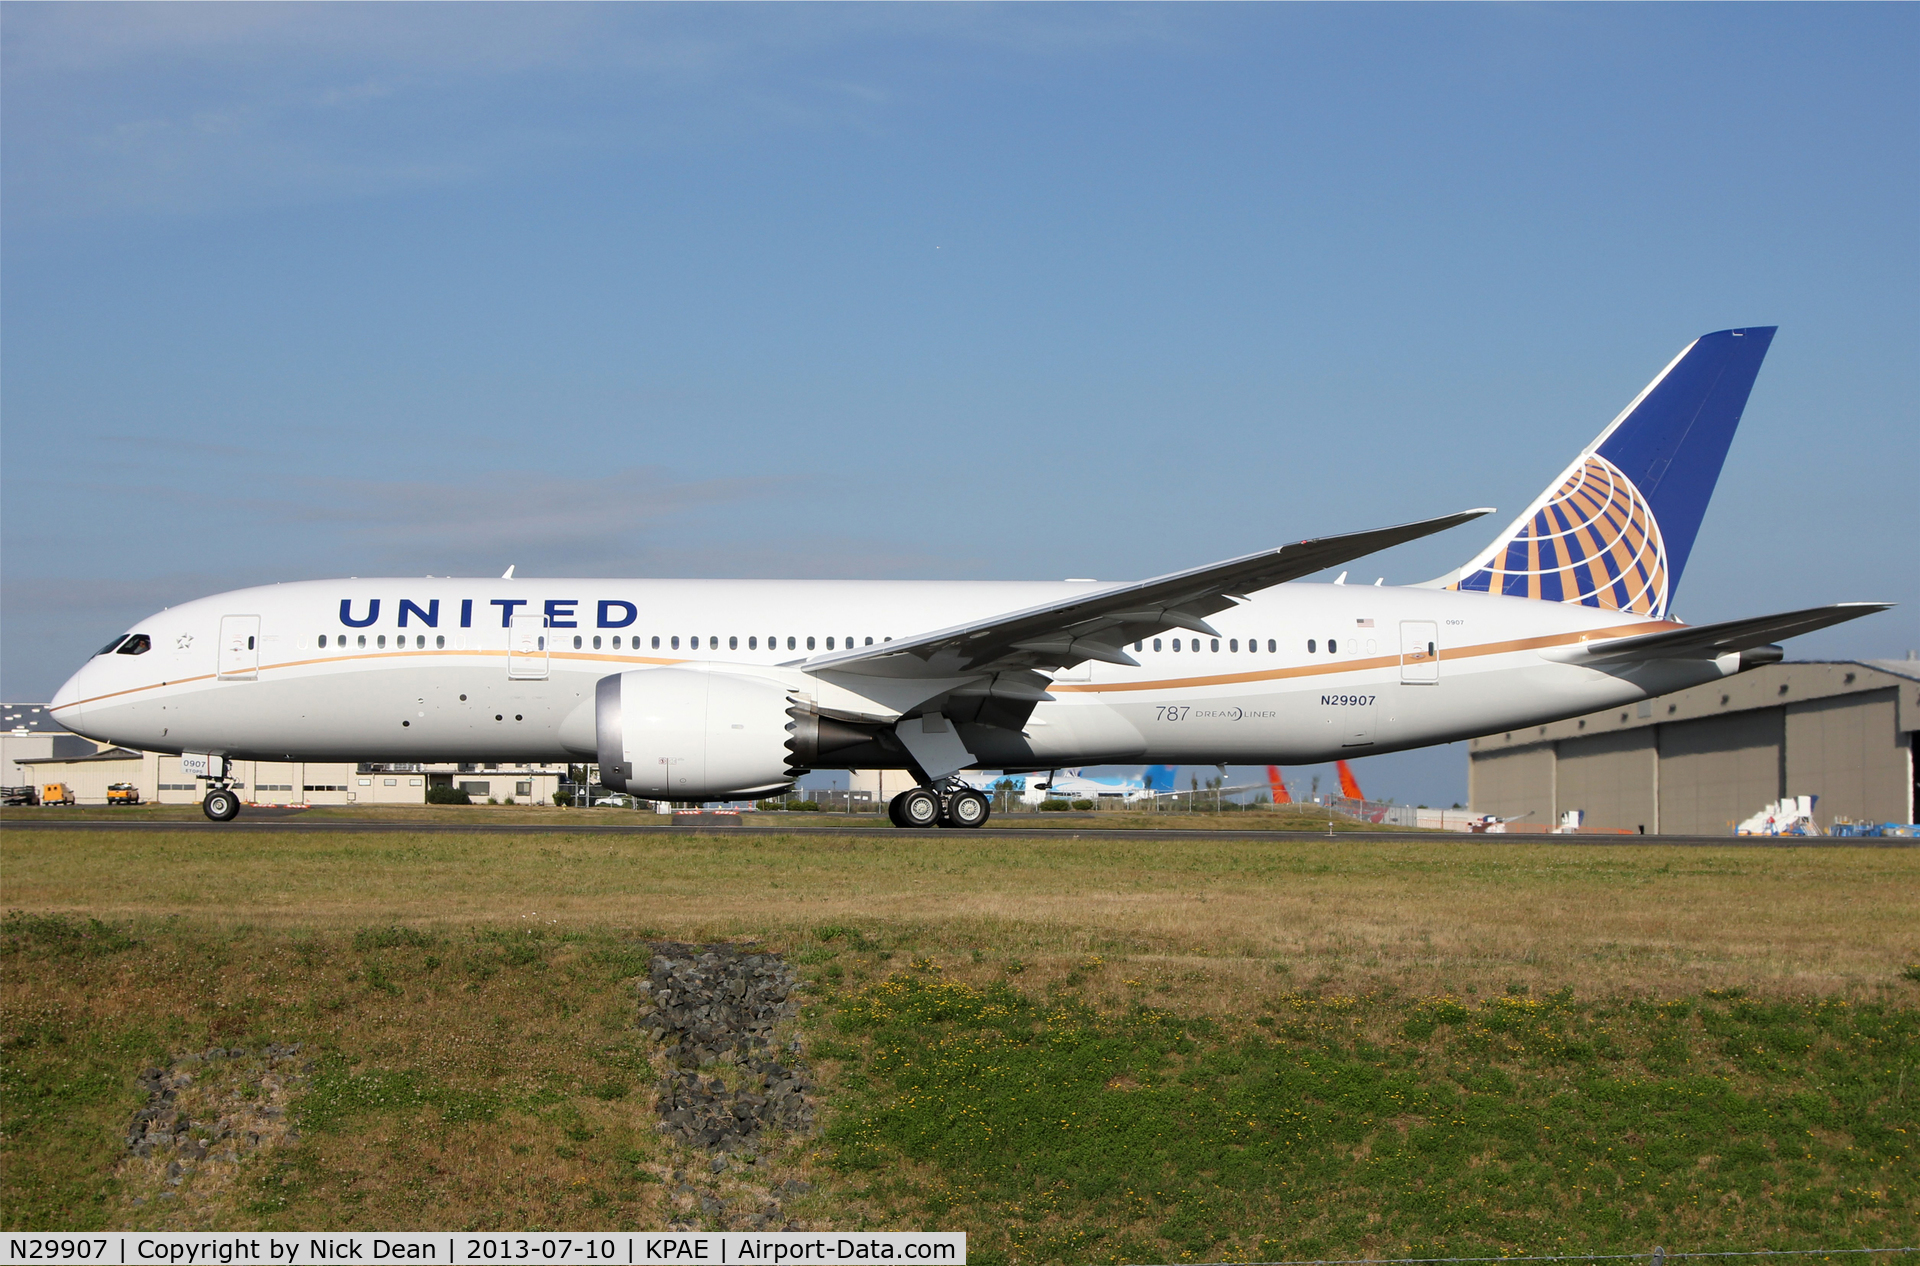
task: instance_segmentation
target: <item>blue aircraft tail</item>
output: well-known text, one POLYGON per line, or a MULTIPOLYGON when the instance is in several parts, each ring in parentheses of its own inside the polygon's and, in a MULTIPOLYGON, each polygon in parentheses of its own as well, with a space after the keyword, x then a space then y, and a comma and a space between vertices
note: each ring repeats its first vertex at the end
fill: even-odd
POLYGON ((1459 569, 1434 583, 1445 587, 1609 608, 1659 618, 1666 616, 1735 431, 1776 327, 1752 327, 1706 334, 1684 349, 1499 538, 1459 569))
POLYGON ((1167 791, 1175 789, 1175 777, 1178 767, 1169 765, 1154 765, 1146 768, 1143 775, 1144 789, 1151 791, 1167 791))

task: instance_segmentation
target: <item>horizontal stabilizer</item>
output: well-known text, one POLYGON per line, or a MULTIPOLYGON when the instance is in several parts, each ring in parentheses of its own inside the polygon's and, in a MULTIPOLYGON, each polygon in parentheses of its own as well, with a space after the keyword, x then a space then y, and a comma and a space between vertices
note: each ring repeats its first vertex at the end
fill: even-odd
POLYGON ((1890 608, 1892 603, 1863 602, 1834 604, 1790 612, 1580 644, 1548 653, 1553 659, 1573 663, 1590 663, 1679 659, 1709 659, 1770 644, 1778 640, 1824 628, 1890 608))

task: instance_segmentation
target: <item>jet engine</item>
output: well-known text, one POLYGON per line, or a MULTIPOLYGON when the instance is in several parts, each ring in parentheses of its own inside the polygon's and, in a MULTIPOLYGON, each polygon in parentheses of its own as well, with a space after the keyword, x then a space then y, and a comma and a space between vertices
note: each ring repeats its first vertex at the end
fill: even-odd
POLYGON ((788 773, 788 697, 784 687, 764 680, 676 668, 654 668, 609 675, 598 682, 596 698, 597 750, 603 784, 645 798, 693 801, 733 798, 785 788, 793 781, 788 773))

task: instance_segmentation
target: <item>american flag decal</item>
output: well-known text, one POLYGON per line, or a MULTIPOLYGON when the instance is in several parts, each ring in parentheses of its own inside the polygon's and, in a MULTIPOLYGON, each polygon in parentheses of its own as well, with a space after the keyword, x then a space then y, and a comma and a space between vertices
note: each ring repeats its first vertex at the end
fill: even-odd
POLYGON ((1450 588, 1567 602, 1661 618, 1666 612, 1669 582, 1667 556, 1659 529, 1647 501, 1619 468, 1597 453, 1591 453, 1509 541, 1498 547, 1482 565, 1450 588))

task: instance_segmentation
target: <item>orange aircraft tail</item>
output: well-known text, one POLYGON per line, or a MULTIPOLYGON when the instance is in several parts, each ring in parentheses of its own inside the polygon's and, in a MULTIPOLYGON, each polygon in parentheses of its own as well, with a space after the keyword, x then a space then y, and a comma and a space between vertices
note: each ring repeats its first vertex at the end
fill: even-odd
POLYGON ((1336 762, 1341 789, 1343 796, 1355 800, 1364 800, 1365 798, 1348 762, 1341 760, 1336 762))
POLYGON ((1272 802, 1277 805, 1282 804, 1288 804, 1292 802, 1280 770, 1278 766, 1271 765, 1266 768, 1272 792, 1272 802))

